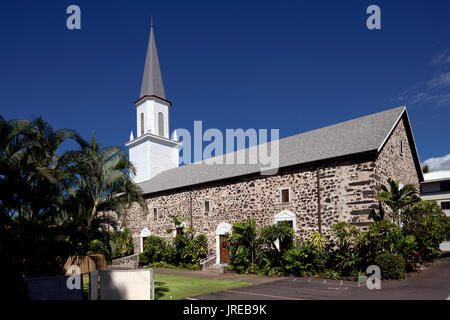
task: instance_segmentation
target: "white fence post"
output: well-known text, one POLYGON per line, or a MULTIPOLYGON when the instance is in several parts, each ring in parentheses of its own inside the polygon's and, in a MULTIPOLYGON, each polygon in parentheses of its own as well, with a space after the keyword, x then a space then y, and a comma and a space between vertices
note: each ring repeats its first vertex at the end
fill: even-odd
POLYGON ((150 296, 150 300, 155 300, 155 296, 154 281, 154 271, 152 267, 150 270, 150 291, 151 289, 150 296))

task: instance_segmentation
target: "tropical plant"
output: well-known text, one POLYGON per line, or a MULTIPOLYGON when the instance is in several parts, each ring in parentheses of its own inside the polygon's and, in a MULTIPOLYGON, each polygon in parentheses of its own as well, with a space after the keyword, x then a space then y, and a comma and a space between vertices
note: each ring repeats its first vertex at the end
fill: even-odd
POLYGON ((420 256, 423 260, 431 260, 440 256, 440 251, 439 246, 441 242, 450 237, 450 218, 446 216, 439 205, 434 201, 421 201, 414 206, 408 209, 403 216, 403 230, 405 234, 414 236, 420 256))
POLYGON ((123 213, 126 204, 142 200, 139 190, 131 181, 129 175, 133 170, 123 151, 115 147, 100 149, 93 136, 90 145, 81 138, 75 131, 67 129, 55 130, 40 117, 32 121, 24 120, 6 120, 0 116, 0 193, 2 197, 0 204, 0 263, 8 271, 11 280, 11 292, 18 292, 23 289, 23 277, 61 274, 68 256, 87 254, 90 249, 90 243, 95 239, 108 244, 109 228, 106 224, 114 227, 115 221, 109 221, 108 216, 98 214, 99 210, 112 210, 123 213), (77 149, 60 152, 61 146, 66 140, 73 140, 78 144, 77 149))
POLYGON ((420 199, 417 195, 416 187, 412 184, 407 184, 401 188, 399 182, 393 180, 389 178, 388 181, 389 187, 382 185, 380 186, 381 191, 377 194, 376 198, 389 207, 392 211, 393 217, 393 222, 400 223, 401 219, 400 215, 402 210, 410 206, 420 200, 420 199))
POLYGON ((38 118, 32 121, 24 120, 6 120, 0 115, 0 192, 1 196, 0 207, 0 263, 8 276, 7 284, 8 288, 3 287, 13 296, 23 294, 23 278, 31 276, 53 275, 61 273, 65 262, 68 256, 73 254, 75 249, 67 239, 67 228, 56 223, 57 216, 64 203, 65 196, 64 181, 66 177, 61 159, 65 155, 56 153, 63 142, 70 139, 76 142, 82 147, 86 145, 75 131, 66 129, 54 130, 43 118, 38 118))
POLYGON ((401 227, 394 223, 386 221, 379 221, 370 225, 368 231, 361 234, 361 236, 358 240, 358 251, 360 256, 367 265, 373 264, 376 256, 385 253, 391 253, 396 254, 400 253, 404 239, 401 227))
POLYGON ((114 255, 119 258, 133 254, 134 248, 133 242, 131 236, 130 231, 127 227, 125 229, 121 231, 117 231, 113 234, 115 246, 116 248, 114 252, 114 255))
POLYGON ((321 251, 325 250, 327 243, 327 241, 326 236, 320 233, 310 233, 307 240, 312 246, 315 250, 320 251, 321 251))
POLYGON ((362 261, 357 245, 358 241, 361 236, 361 232, 356 227, 345 222, 339 222, 332 226, 332 240, 334 244, 334 247, 332 251, 332 263, 334 268, 344 276, 348 276, 357 272, 360 268, 362 261))
POLYGON ((404 259, 401 255, 389 253, 384 253, 377 256, 375 260, 375 264, 380 268, 381 274, 382 279, 401 279, 405 277, 405 263, 404 259))
POLYGON ((295 236, 294 231, 290 222, 286 221, 280 221, 278 223, 264 227, 259 230, 259 237, 263 243, 269 245, 273 249, 277 251, 288 248, 291 244, 295 236), (276 244, 277 240, 279 243, 279 249, 277 248, 276 244))
POLYGON ((256 220, 249 218, 244 222, 237 222, 232 225, 232 234, 230 240, 230 268, 238 272, 246 272, 250 268, 253 270, 258 247, 258 242, 256 226, 256 220))
POLYGON ((95 254, 103 254, 105 257, 108 261, 111 255, 108 245, 97 239, 93 239, 89 244, 89 250, 87 253, 88 255, 95 254))

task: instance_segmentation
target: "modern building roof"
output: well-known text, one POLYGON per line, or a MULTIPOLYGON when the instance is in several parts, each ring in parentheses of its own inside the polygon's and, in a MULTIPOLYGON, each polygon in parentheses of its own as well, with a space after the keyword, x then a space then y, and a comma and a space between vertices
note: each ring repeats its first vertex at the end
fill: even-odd
POLYGON ((450 170, 438 170, 440 171, 435 171, 427 173, 424 174, 424 179, 423 183, 433 182, 437 181, 441 181, 450 180, 450 170))
POLYGON ((144 71, 141 88, 140 94, 140 98, 147 96, 156 96, 163 99, 166 99, 162 78, 156 45, 153 28, 153 25, 151 25, 150 35, 149 39, 144 71))
MULTIPOLYGON (((403 115, 407 116, 406 107, 402 106, 385 111, 299 134, 278 140, 279 146, 279 168, 309 163, 346 156, 370 152, 379 152, 403 115)), ((221 155, 210 159, 211 163, 216 160, 216 164, 209 164, 198 162, 182 166, 162 172, 149 180, 138 184, 144 194, 153 193, 186 187, 258 173, 264 168, 259 164, 217 164, 217 160, 221 157, 224 163, 226 155, 221 155)), ((420 163, 408 119, 409 133, 412 143, 412 152, 415 158, 416 166, 421 179, 420 163)), ((229 154, 236 159, 236 154, 245 153, 247 161, 252 148, 259 148, 255 146, 229 154)), ((273 142, 269 142, 267 147, 271 151, 273 142)))

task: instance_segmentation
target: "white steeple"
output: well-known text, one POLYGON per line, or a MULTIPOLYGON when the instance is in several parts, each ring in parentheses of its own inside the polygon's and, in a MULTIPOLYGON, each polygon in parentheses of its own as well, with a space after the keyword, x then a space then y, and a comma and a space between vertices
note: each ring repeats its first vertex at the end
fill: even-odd
POLYGON ((137 131, 136 139, 131 140, 126 145, 129 149, 129 156, 136 169, 136 174, 132 179, 137 183, 145 181, 150 179, 160 172, 179 166, 179 148, 182 144, 175 140, 170 140, 169 119, 169 110, 172 105, 170 101, 166 99, 159 62, 153 28, 153 24, 151 24, 149 40, 140 94, 140 98, 135 103, 136 107, 137 131))

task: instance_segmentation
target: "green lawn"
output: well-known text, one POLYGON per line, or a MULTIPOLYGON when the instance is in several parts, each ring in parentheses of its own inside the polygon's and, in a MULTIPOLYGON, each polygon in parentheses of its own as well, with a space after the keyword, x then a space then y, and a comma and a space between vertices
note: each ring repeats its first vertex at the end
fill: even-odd
POLYGON ((220 280, 190 277, 186 277, 175 275, 161 274, 155 273, 155 296, 156 300, 169 300, 172 296, 172 300, 176 300, 192 296, 203 294, 245 286, 251 286, 250 282, 226 280, 220 280))
MULTIPOLYGON (((250 286, 251 282, 227 280, 219 280, 202 278, 188 277, 173 275, 154 273, 155 289, 155 296, 156 300, 175 300, 182 299, 187 297, 235 288, 246 286, 250 286)), ((89 287, 89 276, 83 276, 83 293, 84 299, 88 299, 89 287)))

